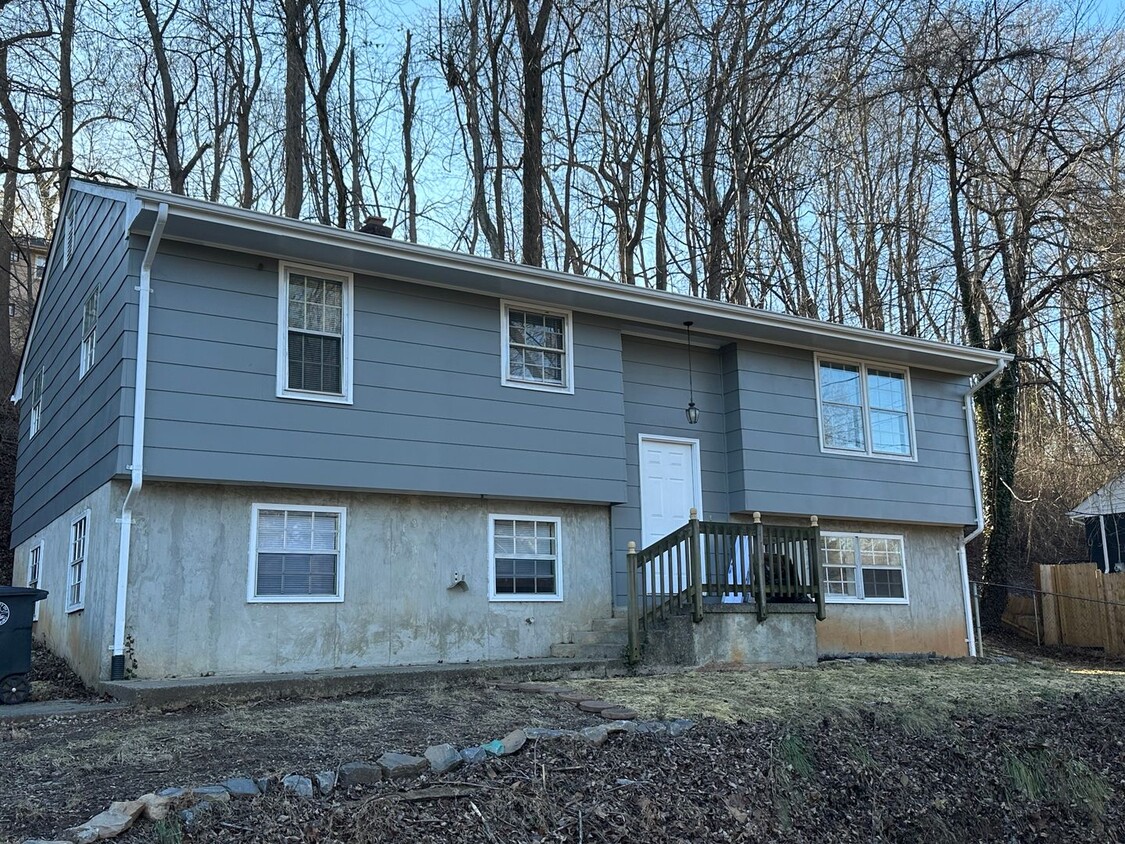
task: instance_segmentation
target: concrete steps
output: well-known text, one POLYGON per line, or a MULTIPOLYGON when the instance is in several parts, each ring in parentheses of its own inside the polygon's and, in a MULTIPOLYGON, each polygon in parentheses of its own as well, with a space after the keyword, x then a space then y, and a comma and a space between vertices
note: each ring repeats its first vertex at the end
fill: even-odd
POLYGON ((627 643, 628 633, 626 618, 616 618, 598 618, 593 620, 589 630, 574 631, 569 641, 552 645, 550 651, 552 657, 572 659, 622 659, 627 643))

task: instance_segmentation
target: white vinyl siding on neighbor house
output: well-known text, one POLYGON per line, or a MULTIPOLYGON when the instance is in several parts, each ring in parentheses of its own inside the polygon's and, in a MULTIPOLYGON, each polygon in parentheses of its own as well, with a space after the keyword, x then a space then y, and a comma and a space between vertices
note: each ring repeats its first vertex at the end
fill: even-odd
POLYGON ((68 613, 83 609, 84 605, 90 511, 88 510, 72 522, 70 534, 66 609, 68 613))
POLYGON ((502 384, 506 386, 560 392, 573 393, 573 345, 572 316, 569 311, 545 310, 539 307, 511 302, 501 302, 501 330, 502 384))
POLYGON ((826 600, 840 602, 887 603, 908 603, 903 537, 899 535, 859 534, 836 532, 822 532, 820 536, 823 578, 826 600))
POLYGON ((489 518, 490 601, 562 601, 561 566, 561 519, 557 517, 493 514, 489 518))
MULTIPOLYGON (((28 588, 38 589, 41 576, 41 565, 44 543, 40 541, 29 549, 27 568, 27 576, 26 583, 28 588)), ((39 617, 39 603, 38 600, 35 604, 33 615, 33 621, 38 621, 39 617)))
POLYGON ((87 374, 94 364, 96 357, 96 344, 100 287, 95 285, 85 303, 83 310, 82 337, 79 375, 81 380, 87 374))
POLYGON ((346 508, 287 505, 253 504, 252 510, 249 572, 247 602, 342 602, 344 597, 344 556, 346 521, 346 508))
POLYGON ((30 393, 29 426, 29 438, 34 437, 40 429, 42 424, 43 395, 45 375, 45 369, 40 369, 32 380, 30 393))
POLYGON ((277 395, 281 397, 341 403, 352 403, 353 277, 347 274, 283 264, 280 269, 278 322, 277 395))
POLYGON ((910 385, 908 371, 855 361, 832 359, 818 356, 816 363, 818 408, 822 449, 827 452, 851 453, 875 457, 914 459, 915 452, 910 385))

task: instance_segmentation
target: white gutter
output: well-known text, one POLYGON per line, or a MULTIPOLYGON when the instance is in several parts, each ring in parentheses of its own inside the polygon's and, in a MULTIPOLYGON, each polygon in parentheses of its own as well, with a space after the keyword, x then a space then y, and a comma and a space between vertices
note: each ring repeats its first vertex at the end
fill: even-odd
POLYGON ((111 680, 124 679, 126 602, 129 574, 132 515, 131 506, 143 483, 143 467, 151 284, 151 269, 168 217, 168 203, 161 202, 141 265, 137 290, 139 291, 131 464, 131 484, 122 505, 117 586, 111 666, 111 680))
POLYGON ((999 361, 993 370, 975 382, 963 397, 963 404, 969 441, 970 469, 973 491, 976 522, 976 527, 970 534, 963 536, 959 542, 958 554, 960 563, 968 655, 974 658, 977 654, 977 645, 973 621, 968 572, 966 545, 980 535, 984 529, 983 503, 979 471, 979 462, 975 419, 973 411, 973 398, 980 389, 1000 375, 1009 362, 1009 357, 999 361))

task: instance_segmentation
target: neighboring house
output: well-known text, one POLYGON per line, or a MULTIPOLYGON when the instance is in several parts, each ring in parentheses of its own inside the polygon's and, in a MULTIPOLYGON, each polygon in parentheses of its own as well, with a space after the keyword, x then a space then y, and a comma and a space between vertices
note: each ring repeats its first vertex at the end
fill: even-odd
POLYGON ((9 286, 9 315, 11 322, 11 346, 17 353, 22 349, 33 306, 45 271, 49 242, 43 239, 29 236, 18 236, 13 239, 9 260, 10 271, 9 286))
POLYGON ((626 544, 647 545, 683 524, 694 506, 708 519, 746 523, 755 510, 778 522, 818 515, 828 617, 815 626, 818 652, 932 652, 958 657, 972 649, 962 540, 981 521, 968 393, 1004 365, 1002 355, 563 274, 159 193, 70 182, 14 398, 22 404, 13 528, 18 570, 47 590, 36 631, 85 677, 227 674, 540 656, 627 605, 626 544), (690 371, 684 322, 693 321, 690 371), (689 398, 699 410, 697 425, 685 418, 689 398))
POLYGON ((1125 572, 1125 552, 1122 547, 1125 540, 1125 475, 1112 480, 1084 500, 1069 513, 1070 518, 1083 522, 1090 560, 1096 564, 1103 573, 1125 572))

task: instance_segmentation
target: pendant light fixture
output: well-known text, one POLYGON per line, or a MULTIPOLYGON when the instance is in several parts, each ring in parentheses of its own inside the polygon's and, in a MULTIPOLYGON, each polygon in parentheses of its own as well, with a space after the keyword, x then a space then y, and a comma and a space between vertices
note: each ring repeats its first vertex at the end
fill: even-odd
POLYGON ((686 417, 689 424, 697 424, 699 420, 699 410, 696 406, 694 401, 691 344, 691 335, 690 331, 693 321, 685 321, 684 324, 687 334, 688 360, 689 388, 689 402, 685 411, 686 417))

